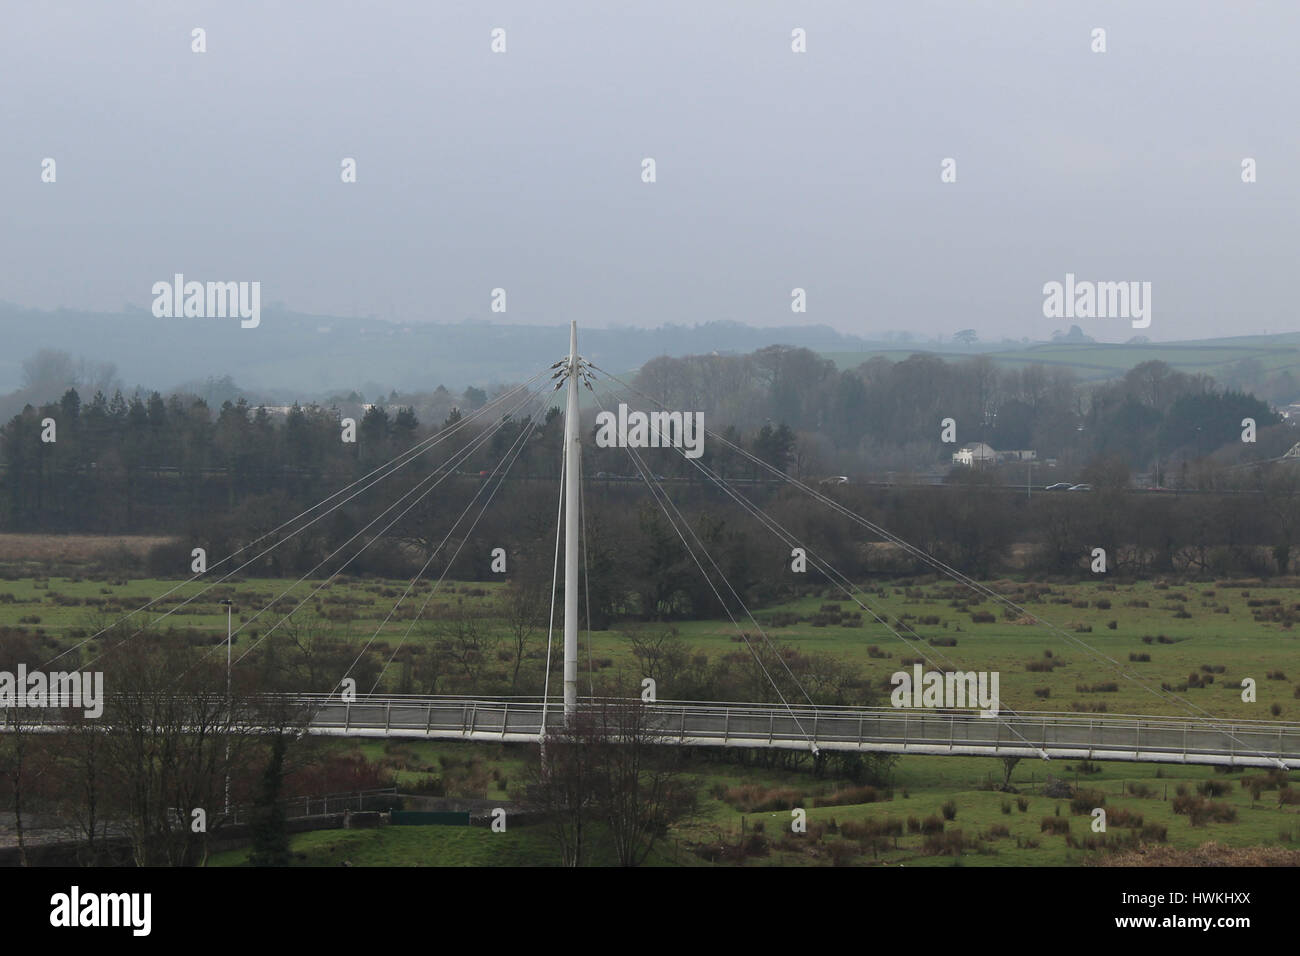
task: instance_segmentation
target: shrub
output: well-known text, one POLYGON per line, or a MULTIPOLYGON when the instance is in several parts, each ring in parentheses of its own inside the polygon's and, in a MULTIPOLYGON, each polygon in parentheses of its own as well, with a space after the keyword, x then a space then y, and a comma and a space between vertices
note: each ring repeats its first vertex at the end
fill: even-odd
POLYGON ((948 800, 942 805, 941 810, 944 819, 948 821, 954 820, 957 813, 957 807, 954 801, 948 800))
POLYGON ((1075 815, 1089 815, 1094 808, 1104 806, 1105 802, 1105 795, 1100 791, 1080 789, 1070 801, 1071 813, 1075 815))
POLYGON ((888 790, 883 794, 874 786, 867 785, 837 790, 831 794, 818 797, 813 802, 813 807, 821 807, 864 804, 877 802, 889 795, 888 790))
POLYGON ((725 789, 722 800, 743 813, 788 810, 801 806, 804 802, 802 795, 799 791, 791 789, 769 789, 755 785, 747 785, 739 787, 725 789))
POLYGON ((1145 841, 1158 842, 1165 842, 1167 839, 1167 826, 1153 822, 1145 824, 1141 829, 1140 834, 1140 838, 1145 841))
POLYGON ((1192 826, 1200 826, 1207 822, 1232 823, 1238 818, 1236 809, 1227 804, 1210 801, 1201 795, 1178 795, 1172 802, 1172 809, 1175 814, 1188 816, 1192 826))
POLYGON ((928 834, 923 842, 922 852, 927 855, 943 855, 960 856, 966 845, 963 833, 959 828, 945 833, 928 834))
POLYGON ((1115 808, 1107 813, 1107 822, 1109 826, 1128 828, 1140 828, 1144 826, 1143 816, 1124 808, 1115 808))

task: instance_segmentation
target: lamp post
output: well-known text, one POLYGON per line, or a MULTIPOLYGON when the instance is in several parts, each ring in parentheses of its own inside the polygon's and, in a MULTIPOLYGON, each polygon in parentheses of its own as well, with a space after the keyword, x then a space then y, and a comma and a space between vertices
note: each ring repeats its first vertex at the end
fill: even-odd
POLYGON ((231 712, 232 696, 231 692, 232 624, 233 601, 223 598, 219 603, 227 608, 227 679, 226 683, 227 725, 225 748, 224 814, 228 816, 230 811, 230 752, 229 729, 231 721, 231 712))

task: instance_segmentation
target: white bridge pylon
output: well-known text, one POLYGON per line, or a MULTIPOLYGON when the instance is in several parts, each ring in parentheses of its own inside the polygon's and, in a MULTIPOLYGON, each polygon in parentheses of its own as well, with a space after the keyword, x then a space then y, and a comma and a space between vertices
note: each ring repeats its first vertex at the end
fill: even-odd
POLYGON ((567 369, 567 402, 565 419, 564 498, 565 519, 563 679, 563 706, 566 724, 572 720, 577 710, 578 686, 578 583, 580 442, 581 432, 578 409, 578 386, 580 367, 577 346, 576 321, 571 321, 570 348, 567 369))

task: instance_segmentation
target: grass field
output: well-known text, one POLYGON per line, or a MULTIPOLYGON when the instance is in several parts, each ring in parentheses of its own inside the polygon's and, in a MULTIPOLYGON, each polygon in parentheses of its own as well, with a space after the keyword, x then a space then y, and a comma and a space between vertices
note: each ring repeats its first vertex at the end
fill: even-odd
MULTIPOLYGON (((1213 715, 1246 719, 1300 719, 1300 637, 1292 623, 1300 616, 1300 581, 1291 579, 1172 583, 1165 582, 1028 584, 1007 580, 987 582, 996 592, 1010 596, 1029 613, 1062 629, 1056 632, 946 582, 918 579, 874 584, 855 597, 871 610, 830 592, 754 612, 768 640, 806 652, 825 652, 855 663, 874 687, 887 689, 890 675, 927 655, 935 666, 1000 672, 1002 703, 1017 710, 1181 715, 1192 711, 1169 703, 1154 693, 1164 686, 1213 715), (1257 701, 1243 702, 1240 681, 1248 676, 1257 682, 1257 701), (908 644, 874 619, 871 612, 890 622, 908 644)), ((417 585, 387 626, 379 627, 408 582, 342 578, 312 595, 319 582, 269 579, 228 582, 201 594, 203 585, 153 579, 97 580, 87 577, 0 580, 0 625, 37 631, 52 652, 84 638, 171 589, 173 593, 131 622, 199 629, 218 641, 226 634, 222 596, 236 601, 237 655, 303 600, 295 616, 359 644, 378 634, 375 650, 381 654, 404 639, 415 644, 432 639, 426 621, 412 628, 410 619, 431 594, 428 582, 417 585), (258 611, 277 598, 275 609, 258 611)), ((505 626, 498 616, 502 584, 446 582, 429 602, 426 616, 436 620, 472 608, 504 638, 505 626)), ((729 621, 677 622, 681 643, 715 660, 742 648, 740 634, 729 621)), ((637 665, 625 630, 591 633, 591 654, 581 653, 580 667, 633 675, 637 665)), ((747 625, 753 641, 763 643, 758 629, 747 625)), ((660 687, 660 698, 673 698, 672 688, 660 687)))
MULTIPOLYGON (((1012 769, 1011 792, 1000 792, 1004 766, 997 758, 902 756, 873 791, 811 770, 742 765, 731 755, 699 749, 686 756, 701 799, 695 816, 671 829, 652 862, 659 865, 746 865, 1069 866, 1111 858, 1102 848, 1164 847, 1187 852, 1211 843, 1223 848, 1300 847, 1300 776, 1157 765, 1022 760, 1012 769), (1079 800, 1042 794, 1048 774, 1076 790, 1079 800), (1093 833, 1090 810, 1099 805, 1110 815, 1107 833, 1093 833), (807 832, 791 832, 791 807, 807 811, 807 832)), ((923 649, 964 669, 1000 671, 1003 704, 1017 709, 1122 713, 1182 713, 1097 661, 1075 642, 1080 639, 1156 689, 1163 684, 1218 717, 1295 720, 1300 714, 1300 663, 1293 624, 1300 614, 1300 580, 986 582, 1030 612, 1065 629, 1065 637, 943 581, 915 578, 868 584, 858 598, 887 621, 915 629, 909 648, 849 599, 826 592, 754 612, 772 641, 805 652, 825 652, 853 661, 877 687, 923 649), (1241 701, 1241 678, 1257 680, 1258 702, 1241 701)), ((15 576, 11 565, 0 582, 0 625, 38 631, 50 650, 69 645, 174 587, 176 591, 150 612, 150 621, 206 632, 217 643, 225 636, 224 609, 215 601, 229 595, 247 628, 235 645, 243 649, 306 596, 303 610, 317 625, 359 643, 372 636, 407 582, 344 578, 308 597, 319 582, 267 579, 228 582, 182 607, 203 585, 153 579, 15 576), (277 597, 277 608, 255 614, 277 597)), ((544 826, 516 825, 500 835, 485 828, 398 827, 299 834, 293 844, 296 865, 553 865, 559 856, 544 826)), ((401 791, 517 802, 534 756, 522 745, 376 739, 328 741, 325 747, 358 754, 385 771, 401 791)), ((468 607, 504 634, 501 583, 448 583, 429 602, 434 621, 468 607)), ((741 648, 730 621, 678 621, 679 639, 696 653, 716 660, 741 648)), ((636 673, 636 662, 624 630, 592 633, 591 659, 599 671, 636 673)), ((379 636, 392 647, 411 623, 400 615, 379 636)), ((213 859, 210 865, 241 865, 248 854, 238 850, 213 859)), ((413 614, 431 591, 422 583, 405 602, 413 614)), ((597 842, 591 862, 612 863, 609 848, 597 842)), ((432 640, 424 626, 416 626, 409 640, 432 640)))
MULTIPOLYGON (((687 773, 697 784, 701 804, 693 818, 674 827, 658 846, 649 865, 741 865, 1072 866, 1104 860, 1109 852, 1136 847, 1193 851, 1209 842, 1225 848, 1279 847, 1300 852, 1300 801, 1284 804, 1300 774, 1224 773, 1201 767, 1163 767, 1126 763, 1019 761, 1010 777, 1014 793, 990 789, 1004 777, 1001 761, 991 758, 902 756, 894 767, 888 787, 857 788, 843 780, 813 778, 812 774, 713 762, 696 753, 689 758, 687 773), (1214 806, 1221 822, 1193 820, 1189 814, 1174 812, 1180 798, 1214 806), (1080 797, 1052 798, 1041 793, 1048 773, 1068 783, 1080 797), (1108 814, 1106 833, 1094 833, 1092 809, 1099 806, 1108 814), (793 833, 791 808, 806 810, 807 829, 793 833)), ((559 855, 544 824, 533 824, 495 833, 484 827, 391 827, 378 830, 322 831, 293 837, 294 865, 486 866, 556 865, 559 855)), ((492 774, 523 781, 531 751, 525 746, 435 742, 339 741, 334 744, 394 770, 400 790, 414 780, 403 767, 440 767, 448 796, 509 800, 517 785, 501 789, 492 774)), ((598 831, 592 836, 592 865, 613 863, 609 846, 598 831)), ((214 856, 209 866, 243 865, 248 853, 239 849, 214 856)))

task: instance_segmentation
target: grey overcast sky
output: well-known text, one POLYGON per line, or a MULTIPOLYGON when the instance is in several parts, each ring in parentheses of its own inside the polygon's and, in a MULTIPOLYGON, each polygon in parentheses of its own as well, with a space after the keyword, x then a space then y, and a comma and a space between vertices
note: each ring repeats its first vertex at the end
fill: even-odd
MULTIPOLYGON (((1300 3, 1287 2, 1003 2, 663 0, 650 4, 540 0, 481 2, 91 0, 4 4, 0 24, 0 300, 43 309, 149 307, 152 284, 182 271, 189 280, 260 280, 263 299, 298 311, 420 320, 652 325, 729 319, 759 325, 825 324, 862 336, 900 328, 931 335, 974 326, 984 338, 1044 338, 1069 323, 1042 317, 1043 284, 1073 271, 1080 279, 1151 281, 1153 340, 1293 330, 1300 205, 1300 3), (492 288, 507 289, 508 314, 490 314, 492 288), (807 289, 808 313, 791 314, 791 288, 807 289), (340 182, 342 158, 357 159, 358 183, 340 182), (944 157, 957 159, 957 183, 939 182, 944 157), (1242 158, 1258 161, 1258 183, 1241 182, 1242 158), (490 52, 492 28, 506 29, 507 53, 490 52), (57 160, 57 183, 41 183, 42 158, 57 160), (207 53, 191 53, 192 28, 206 29, 207 53), (1091 52, 1093 27, 1106 29, 1107 53, 1091 52), (655 158, 657 183, 641 182, 642 158, 655 158), (807 53, 791 52, 793 28, 807 30, 807 53)), ((1079 322, 1102 341, 1137 335, 1125 318, 1079 322)))

